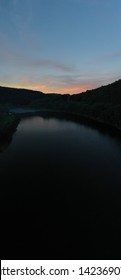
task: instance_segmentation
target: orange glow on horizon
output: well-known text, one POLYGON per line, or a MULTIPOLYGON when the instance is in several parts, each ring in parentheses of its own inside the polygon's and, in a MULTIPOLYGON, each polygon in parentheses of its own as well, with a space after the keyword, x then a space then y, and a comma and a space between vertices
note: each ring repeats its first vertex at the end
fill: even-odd
POLYGON ((91 84, 93 83, 87 84, 80 84, 76 85, 76 84, 71 87, 61 86, 59 87, 46 84, 42 83, 27 83, 27 81, 22 81, 24 82, 20 82, 20 84, 16 83, 5 82, 4 85, 2 84, 4 83, 0 83, 2 87, 3 85, 4 86, 14 88, 22 88, 32 90, 39 91, 45 93, 53 93, 64 94, 68 94, 73 95, 71 94, 76 94, 87 91, 87 90, 91 90, 92 88, 96 87, 96 84, 91 84))

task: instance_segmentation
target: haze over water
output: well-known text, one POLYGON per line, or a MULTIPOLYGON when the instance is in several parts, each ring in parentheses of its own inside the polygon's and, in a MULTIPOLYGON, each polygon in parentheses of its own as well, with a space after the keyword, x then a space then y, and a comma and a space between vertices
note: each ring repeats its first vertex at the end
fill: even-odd
MULTIPOLYGON (((2 197, 1 205, 4 217, 9 215, 14 219, 16 212, 22 223, 18 224, 15 221, 16 229, 13 235, 19 247, 22 239, 25 244, 25 238, 27 248, 29 247, 28 238, 34 236, 34 242, 30 242, 32 247, 40 238, 46 247, 49 251, 53 249, 58 256, 78 256, 84 251, 82 248, 84 244, 88 250, 88 256, 91 255, 92 246, 94 247, 95 255, 103 254, 106 246, 107 255, 111 255, 113 251, 118 252, 121 248, 120 236, 121 232, 121 225, 120 227, 121 216, 121 142, 117 139, 88 126, 70 120, 48 117, 35 116, 23 118, 18 127, 9 146, 0 154, 0 165, 2 197), (67 249, 65 254, 64 248, 67 249)), ((43 246, 41 249, 44 252, 43 246)))

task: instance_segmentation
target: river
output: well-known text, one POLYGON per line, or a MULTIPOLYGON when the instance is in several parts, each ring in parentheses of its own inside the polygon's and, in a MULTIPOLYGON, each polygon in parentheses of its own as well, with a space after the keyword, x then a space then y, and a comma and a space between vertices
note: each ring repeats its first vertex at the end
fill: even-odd
POLYGON ((118 257, 121 250, 121 155, 121 141, 117 137, 113 137, 89 126, 65 118, 34 116, 22 118, 19 124, 10 144, 0 154, 1 201, 2 221, 4 226, 3 235, 8 241, 6 246, 11 250, 11 239, 14 248, 16 243, 20 251, 27 247, 27 250, 31 252, 38 246, 42 257, 57 258, 62 257, 75 259, 79 257, 92 258, 94 252, 94 258, 118 257), (11 234, 6 235, 9 228, 11 234))

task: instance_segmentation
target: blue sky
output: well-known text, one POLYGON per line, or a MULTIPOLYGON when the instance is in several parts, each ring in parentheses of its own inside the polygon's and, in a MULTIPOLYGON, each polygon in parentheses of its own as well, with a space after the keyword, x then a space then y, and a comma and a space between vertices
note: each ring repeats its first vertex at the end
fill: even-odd
POLYGON ((0 0, 0 85, 15 87, 29 88, 45 92, 66 93, 77 93, 103 85, 110 83, 121 78, 121 0, 0 0))

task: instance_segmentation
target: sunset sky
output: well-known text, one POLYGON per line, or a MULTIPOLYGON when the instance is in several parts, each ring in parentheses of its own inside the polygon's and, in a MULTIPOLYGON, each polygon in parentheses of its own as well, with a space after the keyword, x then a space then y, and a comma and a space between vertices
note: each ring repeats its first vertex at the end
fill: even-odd
POLYGON ((110 83, 121 78, 121 0, 0 0, 0 85, 14 87, 28 88, 42 91, 46 93, 54 92, 55 93, 77 93, 103 85, 110 83))

